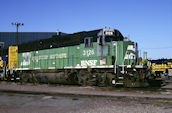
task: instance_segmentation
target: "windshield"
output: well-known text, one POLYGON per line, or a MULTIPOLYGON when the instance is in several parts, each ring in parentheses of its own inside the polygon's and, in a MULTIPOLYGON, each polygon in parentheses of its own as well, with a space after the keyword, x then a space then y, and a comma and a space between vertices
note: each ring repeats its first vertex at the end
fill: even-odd
POLYGON ((121 41, 122 39, 119 38, 121 37, 113 36, 106 36, 105 38, 105 42, 117 41, 121 41))

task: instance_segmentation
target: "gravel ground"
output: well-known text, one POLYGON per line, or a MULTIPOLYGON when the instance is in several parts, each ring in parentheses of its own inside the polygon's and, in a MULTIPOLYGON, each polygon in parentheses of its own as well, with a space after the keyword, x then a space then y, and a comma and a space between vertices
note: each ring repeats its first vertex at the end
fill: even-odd
POLYGON ((116 97, 90 97, 70 96, 58 96, 38 95, 26 94, 4 93, 0 93, 0 112, 3 113, 172 113, 172 100, 166 99, 150 99, 144 98, 124 97, 120 97, 122 98, 116 97))
POLYGON ((62 95, 66 95, 64 94, 71 95, 78 95, 97 96, 109 96, 128 97, 135 97, 154 98, 165 98, 172 99, 172 89, 158 89, 152 88, 154 89, 140 88, 121 88, 103 87, 93 87, 87 86, 89 87, 70 86, 64 86, 46 85, 47 84, 42 85, 38 85, 28 84, 22 85, 14 83, 10 83, 2 82, 0 84, 0 92, 7 92, 11 91, 16 92, 31 93, 46 94, 50 94, 57 95, 55 94, 62 95))
POLYGON ((69 86, 41 85, 37 85, 29 84, 21 85, 13 83, 0 82, 0 113, 172 113, 172 90, 170 84, 167 89, 161 89, 129 88, 118 88, 96 87, 89 87, 69 86))

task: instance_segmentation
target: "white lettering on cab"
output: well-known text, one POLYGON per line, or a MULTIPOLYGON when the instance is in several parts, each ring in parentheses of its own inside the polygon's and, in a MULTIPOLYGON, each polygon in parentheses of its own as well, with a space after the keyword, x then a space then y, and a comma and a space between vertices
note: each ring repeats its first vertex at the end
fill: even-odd
POLYGON ((92 49, 88 50, 83 50, 83 56, 87 56, 88 57, 92 55, 94 55, 94 49, 90 50, 92 49))
POLYGON ((96 66, 97 60, 82 60, 81 62, 81 66, 96 66))

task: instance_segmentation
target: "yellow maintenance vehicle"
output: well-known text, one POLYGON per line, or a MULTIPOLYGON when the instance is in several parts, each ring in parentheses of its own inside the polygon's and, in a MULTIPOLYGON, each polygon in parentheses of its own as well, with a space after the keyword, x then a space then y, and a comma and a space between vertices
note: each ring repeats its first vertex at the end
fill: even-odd
POLYGON ((0 69, 4 68, 3 67, 3 61, 1 56, 0 58, 0 69))
POLYGON ((9 54, 8 58, 9 62, 8 60, 8 69, 11 70, 18 67, 18 47, 16 46, 10 46, 8 52, 8 56, 9 54))
POLYGON ((4 70, 4 63, 1 56, 0 59, 0 79, 3 80, 4 70))
POLYGON ((152 68, 152 71, 155 77, 156 76, 162 77, 163 76, 167 78, 171 78, 172 76, 172 60, 170 59, 161 59, 157 60, 149 60, 147 64, 148 66, 152 68))
POLYGON ((0 79, 3 80, 11 80, 9 81, 13 80, 11 81, 15 80, 16 77, 14 77, 14 69, 18 67, 18 46, 10 46, 8 50, 8 55, 2 56, 0 58, 0 79), (10 75, 12 76, 9 76, 10 75))
POLYGON ((8 63, 7 58, 7 56, 2 56, 4 57, 0 57, 0 80, 6 80, 5 77, 7 74, 7 69, 8 71, 7 66, 6 64, 8 63))

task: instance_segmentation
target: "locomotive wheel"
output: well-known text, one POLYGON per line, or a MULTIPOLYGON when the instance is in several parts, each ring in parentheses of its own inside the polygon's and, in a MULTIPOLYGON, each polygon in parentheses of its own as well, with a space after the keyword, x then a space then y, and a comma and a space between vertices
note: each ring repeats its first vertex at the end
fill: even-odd
POLYGON ((114 86, 116 84, 116 80, 114 79, 114 75, 110 73, 107 73, 106 80, 106 85, 109 86, 114 86), (115 84, 114 85, 114 83, 115 83, 115 84))
POLYGON ((77 78, 78 73, 73 71, 70 71, 69 75, 68 73, 68 80, 71 82, 75 84, 78 82, 78 76, 77 78))
POLYGON ((86 86, 87 85, 86 82, 87 79, 86 72, 81 70, 78 75, 78 84, 82 86, 86 86))
POLYGON ((135 87, 136 83, 136 78, 133 77, 135 76, 126 76, 124 82, 125 80, 124 85, 124 87, 135 87))

